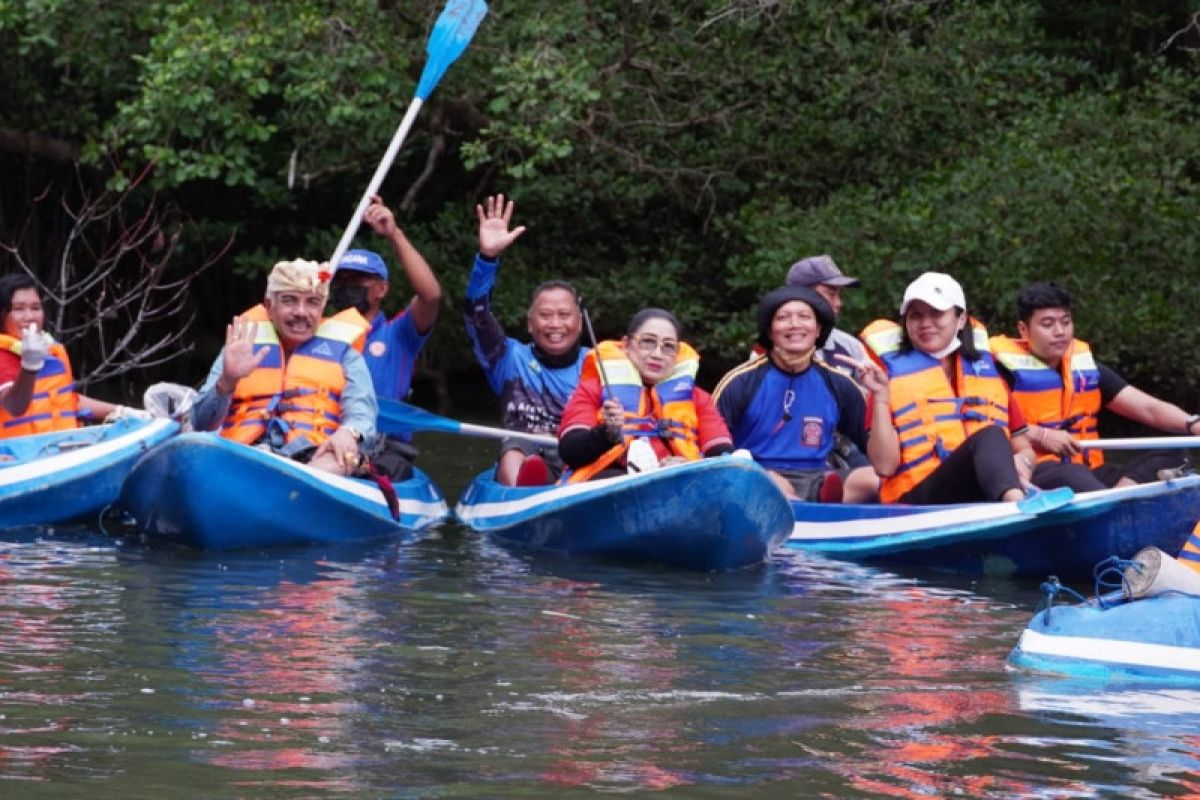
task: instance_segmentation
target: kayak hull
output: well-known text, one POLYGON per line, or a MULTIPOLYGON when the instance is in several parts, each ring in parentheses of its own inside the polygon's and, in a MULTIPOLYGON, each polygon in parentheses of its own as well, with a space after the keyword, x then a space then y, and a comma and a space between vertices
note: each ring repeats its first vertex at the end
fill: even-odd
POLYGON ((440 491, 424 473, 417 469, 412 479, 395 485, 402 515, 394 520, 381 490, 374 482, 337 476, 312 469, 300 463, 208 433, 186 433, 143 457, 132 469, 121 492, 119 505, 133 516, 142 535, 149 541, 167 542, 205 550, 221 550, 345 542, 423 530, 445 519, 450 512, 440 491))
POLYGON ((1167 594, 1102 608, 1096 601, 1073 606, 1055 606, 1037 613, 1027 626, 1009 657, 1009 663, 1018 669, 1084 678, 1120 681, 1150 680, 1157 682, 1200 684, 1200 596, 1167 594))
POLYGON ((1145 546, 1154 546, 1168 553, 1177 553, 1200 516, 1200 475, 1188 475, 1178 479, 1081 494, 1063 506, 1040 513, 1025 513, 1014 503, 988 503, 942 506, 793 504, 795 524, 788 546, 833 557, 950 570, 982 575, 1042 577, 1046 575, 1090 576, 1092 565, 1112 555, 1128 559, 1145 546))
POLYGON ((709 571, 738 569, 764 562, 790 533, 792 520, 788 503, 763 470, 749 460, 721 457, 682 464, 646 473, 558 486, 534 487, 507 487, 497 484, 490 470, 478 476, 464 493, 456 509, 458 519, 467 526, 517 548, 575 557, 600 558, 709 571))
POLYGON ((3 440, 0 444, 0 529, 93 521, 118 497, 124 478, 137 459, 149 450, 175 435, 179 429, 178 423, 165 419, 124 419, 114 423, 3 440))

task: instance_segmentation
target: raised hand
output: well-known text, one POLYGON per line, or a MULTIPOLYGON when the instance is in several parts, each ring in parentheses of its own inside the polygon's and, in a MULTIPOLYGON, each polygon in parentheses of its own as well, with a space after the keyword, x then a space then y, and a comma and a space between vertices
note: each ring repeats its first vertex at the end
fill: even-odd
POLYGON ((526 231, 525 225, 509 230, 514 204, 510 199, 506 204, 503 194, 487 197, 486 205, 476 205, 479 222, 479 253, 489 260, 495 259, 521 235, 526 231))
POLYGON ((859 361, 846 354, 838 353, 834 358, 853 367, 860 384, 878 399, 886 400, 888 396, 888 377, 881 367, 869 358, 859 361))
POLYGON ((389 238, 398 230, 393 213, 384 203, 381 195, 371 195, 370 204, 363 214, 363 221, 367 223, 376 234, 389 238))
POLYGON ((32 372, 39 372, 43 367, 53 341, 49 335, 41 331, 36 323, 31 323, 22 330, 21 341, 21 357, 20 361, 22 369, 32 372))
POLYGON ((223 353, 223 371, 219 383, 224 384, 225 394, 232 392, 233 388, 240 379, 247 376, 257 368, 268 353, 268 348, 264 347, 255 352, 253 348, 257 329, 257 321, 236 319, 227 326, 225 347, 223 353))

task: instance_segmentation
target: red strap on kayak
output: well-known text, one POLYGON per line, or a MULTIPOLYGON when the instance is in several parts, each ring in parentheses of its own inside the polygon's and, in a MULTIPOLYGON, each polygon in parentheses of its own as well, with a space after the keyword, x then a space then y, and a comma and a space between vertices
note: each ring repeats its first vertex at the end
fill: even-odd
POLYGON ((378 485, 386 501, 394 520, 399 522, 401 517, 398 497, 390 478, 385 474, 372 465, 371 466, 367 475, 378 485))

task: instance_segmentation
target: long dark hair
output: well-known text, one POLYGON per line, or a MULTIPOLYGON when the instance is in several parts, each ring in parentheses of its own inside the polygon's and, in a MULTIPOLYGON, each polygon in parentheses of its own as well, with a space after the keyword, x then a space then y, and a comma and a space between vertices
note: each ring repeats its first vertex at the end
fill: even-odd
MULTIPOLYGON (((981 357, 975 345, 973 325, 968 315, 966 323, 957 335, 961 345, 957 352, 969 361, 976 361, 981 357)), ((898 349, 901 353, 911 352, 915 348, 909 338, 904 318, 901 318, 901 336, 898 349)), ((965 310, 955 308, 960 316, 966 315, 965 310)))
POLYGON ((0 322, 11 312, 13 295, 18 291, 26 289, 32 289, 38 292, 40 298, 40 290, 36 281, 25 273, 19 272, 0 277, 0 322))

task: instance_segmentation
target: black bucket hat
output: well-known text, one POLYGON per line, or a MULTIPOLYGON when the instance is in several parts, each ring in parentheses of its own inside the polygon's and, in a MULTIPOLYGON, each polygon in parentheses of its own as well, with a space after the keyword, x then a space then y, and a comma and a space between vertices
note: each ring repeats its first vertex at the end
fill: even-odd
POLYGON ((778 309, 787 302, 796 301, 804 302, 812 308, 820 327, 816 343, 818 349, 824 346, 834 326, 835 316, 832 308, 825 299, 812 288, 801 286, 783 286, 770 291, 760 301, 757 311, 758 344, 769 352, 774 345, 770 338, 770 331, 773 318, 778 309))

